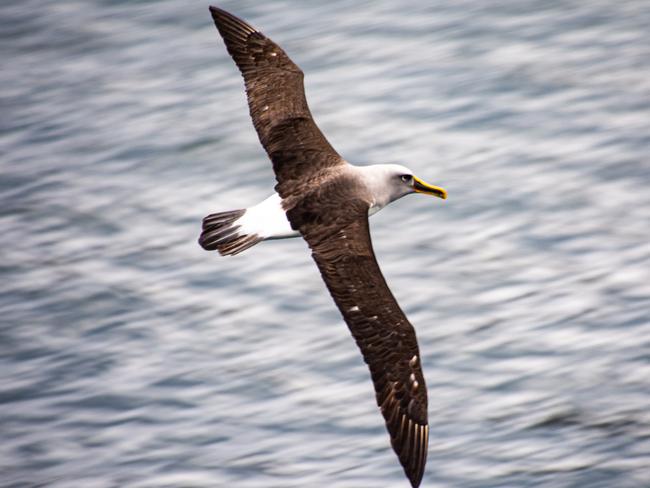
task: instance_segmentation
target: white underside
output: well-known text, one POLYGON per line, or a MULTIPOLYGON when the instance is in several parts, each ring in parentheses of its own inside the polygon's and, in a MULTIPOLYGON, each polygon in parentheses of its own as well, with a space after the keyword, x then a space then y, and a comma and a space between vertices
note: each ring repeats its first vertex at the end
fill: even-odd
MULTIPOLYGON (((255 234, 266 240, 299 237, 301 233, 292 229, 285 212, 281 204, 281 197, 275 193, 258 204, 247 209, 243 216, 234 222, 233 225, 240 226, 237 233, 241 235, 251 235, 255 234)), ((373 215, 384 207, 373 205, 369 210, 369 216, 373 215)))
POLYGON ((281 204, 281 198, 276 192, 270 197, 258 204, 247 209, 243 216, 233 223, 233 225, 239 225, 238 234, 255 234, 264 239, 277 239, 295 237, 300 236, 299 232, 292 229, 285 212, 281 204))

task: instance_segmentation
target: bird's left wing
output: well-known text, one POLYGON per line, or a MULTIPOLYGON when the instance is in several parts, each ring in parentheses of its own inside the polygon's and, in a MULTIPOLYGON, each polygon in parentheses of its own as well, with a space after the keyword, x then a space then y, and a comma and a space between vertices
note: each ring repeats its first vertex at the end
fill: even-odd
POLYGON ((372 248, 366 206, 355 210, 353 206, 349 211, 357 216, 336 228, 327 225, 302 226, 301 231, 312 250, 312 255, 333 298, 342 314, 369 367, 376 394, 376 398, 390 434, 392 446, 413 486, 418 486, 422 478, 426 461, 429 430, 427 416, 427 394, 415 332, 388 287, 378 265, 372 248))
POLYGON ((217 28, 224 40, 228 51, 237 65, 244 79, 251 118, 262 145, 271 159, 278 184, 276 189, 283 198, 302 192, 302 185, 332 167, 345 164, 343 160, 327 140, 314 121, 305 97, 302 71, 277 44, 243 20, 217 7, 210 7, 211 14, 217 28))

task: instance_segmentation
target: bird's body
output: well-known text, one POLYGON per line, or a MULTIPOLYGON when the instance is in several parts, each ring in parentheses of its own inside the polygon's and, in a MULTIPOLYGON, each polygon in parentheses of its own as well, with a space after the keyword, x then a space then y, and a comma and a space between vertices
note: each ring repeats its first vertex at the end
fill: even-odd
POLYGON ((217 250, 223 255, 237 254, 264 240, 302 236, 307 242, 325 283, 369 366, 377 400, 391 438, 391 443, 412 485, 419 486, 424 471, 428 443, 427 394, 415 332, 390 291, 377 264, 370 238, 368 217, 402 196, 416 192, 446 198, 445 190, 425 183, 404 166, 392 164, 358 166, 348 163, 334 150, 313 121, 304 93, 303 74, 280 47, 246 22, 216 7, 210 7, 214 22, 244 78, 251 117, 261 142, 272 162, 277 181, 274 194, 253 207, 212 214, 204 218, 200 244, 205 250, 217 250))
MULTIPOLYGON (((242 212, 235 217, 231 212, 213 214, 205 218, 204 232, 201 237, 201 243, 203 247, 220 250, 224 254, 237 254, 264 240, 300 237, 300 232, 292 228, 286 212, 291 212, 296 203, 300 203, 300 198, 293 198, 294 206, 287 200, 283 200, 279 193, 275 193, 256 205, 235 212, 242 212), (223 215, 231 215, 234 219, 218 219, 223 215), (245 242, 245 246, 233 246, 233 243, 245 242), (222 225, 214 225, 215 221, 222 225)), ((403 166, 392 164, 387 164, 364 166, 356 166, 346 162, 343 166, 331 170, 324 174, 318 187, 325 186, 327 181, 332 186, 346 186, 352 181, 356 186, 355 198, 363 200, 368 206, 368 216, 374 215, 388 204, 406 194, 398 188, 393 192, 386 191, 393 188, 382 184, 387 176, 408 174, 409 170, 403 166)), ((344 206, 345 200, 336 203, 344 206)), ((308 193, 305 198, 311 198, 308 193)))

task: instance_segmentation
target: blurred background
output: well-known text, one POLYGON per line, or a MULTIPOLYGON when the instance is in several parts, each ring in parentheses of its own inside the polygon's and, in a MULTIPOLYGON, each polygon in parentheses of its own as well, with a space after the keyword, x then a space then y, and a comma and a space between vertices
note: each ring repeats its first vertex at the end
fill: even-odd
MULTIPOLYGON (((207 1, 27 0, 0 4, 0 249, 0 486, 5 487, 408 487, 389 442, 365 366, 301 239, 268 242, 230 259, 202 251, 196 243, 203 215, 252 205, 273 192, 273 173, 249 120, 242 81, 210 19, 207 1)), ((219 5, 246 19, 279 43, 306 72, 307 96, 318 124, 343 156, 356 163, 399 162, 449 191, 449 200, 406 197, 371 219, 374 245, 387 280, 417 330, 430 397, 430 452, 423 487, 649 487, 650 481, 650 11, 646 0, 481 1, 223 1, 219 5)))

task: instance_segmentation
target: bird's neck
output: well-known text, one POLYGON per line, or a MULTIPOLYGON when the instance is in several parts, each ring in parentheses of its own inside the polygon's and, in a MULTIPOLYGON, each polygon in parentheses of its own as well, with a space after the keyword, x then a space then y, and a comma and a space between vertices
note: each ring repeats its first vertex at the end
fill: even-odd
POLYGON ((369 211, 369 215, 376 213, 390 203, 404 195, 395 194, 393 186, 389 184, 390 165, 376 164, 377 165, 359 166, 351 166, 370 194, 372 199, 369 211))

